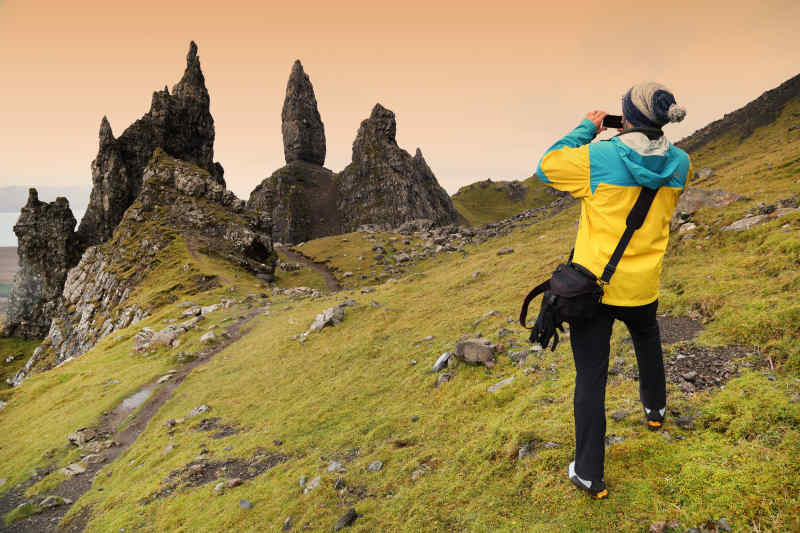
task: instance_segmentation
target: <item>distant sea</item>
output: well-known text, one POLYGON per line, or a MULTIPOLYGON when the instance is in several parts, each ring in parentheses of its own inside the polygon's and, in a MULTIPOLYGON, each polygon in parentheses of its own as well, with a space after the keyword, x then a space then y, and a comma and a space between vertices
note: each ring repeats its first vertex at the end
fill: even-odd
MULTIPOLYGON (((0 212, 0 247, 17 246, 17 238, 13 231, 13 227, 16 223, 19 216, 19 212, 0 212)), ((81 210, 73 213, 78 223, 79 223, 85 211, 81 210)))

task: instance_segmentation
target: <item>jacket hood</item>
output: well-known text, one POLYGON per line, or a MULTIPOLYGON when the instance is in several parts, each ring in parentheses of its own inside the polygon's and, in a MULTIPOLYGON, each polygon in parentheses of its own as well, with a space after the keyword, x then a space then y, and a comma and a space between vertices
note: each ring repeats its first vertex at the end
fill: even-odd
POLYGON ((679 155, 665 136, 651 141, 643 132, 629 132, 620 135, 612 139, 623 162, 636 182, 642 186, 655 189, 665 185, 680 173, 679 167, 681 160, 679 155))

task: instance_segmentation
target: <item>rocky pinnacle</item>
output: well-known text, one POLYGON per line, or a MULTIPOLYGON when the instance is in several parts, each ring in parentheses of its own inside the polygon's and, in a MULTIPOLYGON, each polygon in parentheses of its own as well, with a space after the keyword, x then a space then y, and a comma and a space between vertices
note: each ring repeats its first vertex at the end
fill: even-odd
POLYGON ((76 221, 65 198, 61 197, 50 203, 39 201, 36 189, 30 189, 28 201, 22 209, 14 230, 18 240, 18 253, 20 269, 15 276, 13 288, 10 295, 4 335, 28 338, 42 338, 47 334, 60 302, 62 290, 68 271, 78 263, 80 252, 75 239, 74 229, 76 221))
POLYGON ((184 74, 174 86, 171 95, 167 88, 153 93, 150 110, 115 139, 108 121, 104 116, 100 126, 98 154, 92 164, 92 176, 93 186, 87 211, 81 222, 77 232, 83 248, 108 241, 128 207, 133 203, 142 185, 142 173, 156 148, 161 148, 171 155, 209 171, 216 181, 224 186, 223 167, 213 161, 214 121, 209 109, 210 101, 195 43, 191 41, 184 74))
POLYGON ((418 148, 414 157, 397 145, 396 138, 396 121, 394 113, 377 103, 368 118, 362 122, 352 148, 352 161, 337 178, 338 208, 344 231, 355 231, 361 224, 374 224, 387 228, 394 228, 415 219, 427 219, 437 226, 461 222, 461 217, 455 209, 449 196, 439 183, 418 148))
POLYGON ((301 63, 298 59, 294 64, 287 85, 286 94, 282 112, 282 131, 285 159, 287 163, 300 160, 319 165, 324 165, 326 149, 324 126, 319 113, 313 87, 308 76, 304 71, 301 63))

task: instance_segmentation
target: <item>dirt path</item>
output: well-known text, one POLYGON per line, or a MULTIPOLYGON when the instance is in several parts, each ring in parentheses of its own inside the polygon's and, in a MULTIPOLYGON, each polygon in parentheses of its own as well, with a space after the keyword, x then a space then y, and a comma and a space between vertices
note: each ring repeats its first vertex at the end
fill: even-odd
MULTIPOLYGON (((209 361, 213 356, 235 342, 248 332, 242 328, 265 309, 258 306, 244 317, 225 329, 229 336, 213 346, 198 352, 196 358, 176 372, 170 380, 160 384, 155 381, 144 386, 134 395, 125 400, 129 400, 138 395, 147 396, 143 403, 124 401, 112 411, 105 414, 95 429, 99 440, 104 436, 115 439, 116 445, 97 453, 103 458, 95 464, 87 465, 84 473, 73 476, 54 489, 46 492, 46 496, 55 495, 76 502, 84 493, 91 489, 93 479, 99 470, 116 460, 143 432, 149 422, 171 396, 173 392, 195 368, 209 361), (128 425, 123 425, 138 408, 136 413, 128 425)), ((84 510, 62 528, 58 526, 72 505, 60 505, 15 522, 7 526, 0 520, 0 532, 31 533, 63 532, 76 533, 83 531, 91 516, 89 510, 84 510)), ((28 481, 9 491, 0 498, 0 515, 7 513, 28 500, 24 495, 25 490, 35 482, 28 481)), ((38 471, 41 478, 56 469, 55 464, 38 471)), ((33 498, 36 502, 42 498, 33 498)))
POLYGON ((336 292, 342 289, 342 288, 339 282, 328 267, 323 263, 315 262, 298 252, 287 247, 282 246, 280 247, 276 247, 279 251, 287 256, 291 260, 313 269, 320 273, 324 278, 327 286, 330 292, 336 292))

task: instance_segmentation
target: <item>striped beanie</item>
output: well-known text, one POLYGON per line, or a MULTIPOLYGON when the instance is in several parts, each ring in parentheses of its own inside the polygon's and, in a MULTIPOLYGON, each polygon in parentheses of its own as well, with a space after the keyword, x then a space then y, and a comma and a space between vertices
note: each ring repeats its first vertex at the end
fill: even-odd
POLYGON ((623 98, 622 107, 624 118, 634 126, 639 127, 661 128, 666 124, 672 122, 679 122, 683 120, 686 114, 686 109, 677 104, 674 96, 665 86, 652 82, 643 82, 630 88, 623 98))

